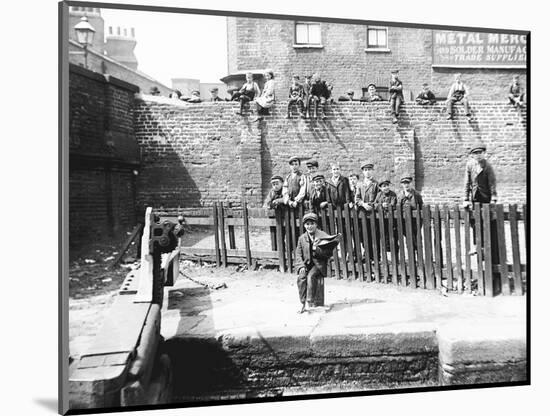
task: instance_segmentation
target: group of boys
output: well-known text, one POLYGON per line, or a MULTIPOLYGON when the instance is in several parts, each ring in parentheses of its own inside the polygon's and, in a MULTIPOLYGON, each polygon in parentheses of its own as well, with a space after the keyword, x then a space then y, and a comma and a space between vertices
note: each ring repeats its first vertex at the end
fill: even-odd
POLYGON ((305 162, 307 172, 303 174, 300 170, 301 160, 297 157, 292 157, 288 160, 290 171, 285 178, 279 175, 274 175, 271 179, 272 188, 265 203, 266 207, 274 209, 282 205, 287 205, 294 208, 301 204, 308 210, 317 214, 329 204, 335 208, 343 208, 347 203, 350 208, 357 207, 370 211, 381 206, 386 210, 390 206, 394 207, 398 204, 402 206, 410 205, 412 209, 420 209, 422 205, 422 198, 419 192, 411 187, 412 176, 406 175, 401 178, 402 191, 397 195, 391 188, 391 183, 389 179, 385 179, 379 182, 374 178, 374 163, 366 162, 360 166, 364 176, 361 182, 358 174, 352 173, 347 177, 343 176, 338 163, 331 163, 331 176, 327 178, 319 172, 319 165, 317 160, 312 159, 305 162))
MULTIPOLYGON (((321 81, 319 75, 315 73, 313 82, 316 88, 312 90, 311 77, 306 77, 306 81, 303 86, 299 83, 299 76, 294 76, 290 88, 287 118, 290 118, 292 105, 297 105, 300 109, 303 118, 307 118, 310 102, 320 103, 322 118, 325 119, 325 105, 330 96, 330 92, 325 81, 321 81)), ((469 105, 468 90, 459 73, 455 77, 454 81, 449 90, 446 101, 447 115, 448 120, 453 118, 453 109, 456 104, 460 104, 464 106, 467 119, 471 122, 471 114, 469 105)), ((398 117, 401 106, 404 101, 403 90, 403 85, 398 76, 399 71, 395 69, 390 71, 391 75, 388 91, 393 124, 398 123, 398 117)), ((519 108, 525 105, 526 96, 519 82, 519 76, 515 75, 509 88, 508 99, 513 105, 519 108)), ((377 92, 375 84, 370 83, 367 88, 367 94, 359 100, 354 99, 354 91, 350 89, 345 95, 339 97, 337 101, 354 101, 375 102, 383 100, 377 92)), ((422 89, 414 101, 419 105, 432 105, 436 103, 436 96, 430 89, 428 83, 423 83, 422 89)), ((317 118, 317 105, 314 110, 314 117, 317 118)))
MULTIPOLYGON (((318 171, 319 166, 316 160, 306 160, 307 174, 300 173, 300 159, 296 157, 289 158, 290 172, 285 178, 276 174, 271 179, 272 189, 267 197, 266 206, 273 209, 283 205, 295 207, 302 203, 310 211, 303 218, 305 232, 299 237, 296 249, 296 269, 298 273, 297 284, 301 306, 300 313, 319 305, 315 302, 319 281, 326 276, 327 263, 332 254, 333 243, 339 239, 338 235, 329 235, 318 229, 319 215, 327 205, 343 208, 348 203, 350 208, 355 207, 371 211, 380 207, 386 209, 399 205, 403 207, 410 206, 412 210, 420 210, 423 204, 422 195, 411 186, 413 177, 406 175, 401 178, 402 189, 398 196, 390 187, 391 183, 387 178, 379 182, 373 176, 374 164, 369 162, 362 164, 363 180, 359 181, 358 174, 351 174, 347 178, 343 176, 337 163, 331 164, 331 177, 327 180, 318 171)), ((496 178, 492 166, 486 159, 486 146, 481 143, 472 147, 470 151, 471 157, 466 166, 465 181, 464 207, 468 209, 475 203, 497 203, 496 178)), ((496 236, 491 232, 491 253, 498 258, 496 236)), ((476 236, 474 230, 474 243, 483 246, 483 236, 476 236)), ((412 234, 417 234, 416 223, 412 222, 412 234)), ((413 246, 416 251, 416 239, 413 237, 413 246)), ((385 250, 390 251, 388 238, 385 250)), ((478 251, 474 249, 468 254, 473 255, 478 251)), ((471 226, 475 229, 475 222, 471 220, 471 226)))
POLYGON ((300 77, 297 75, 293 76, 291 85, 289 89, 289 97, 287 109, 287 119, 291 116, 292 107, 296 106, 299 110, 302 118, 313 118, 317 119, 320 113, 322 119, 326 119, 325 109, 326 105, 331 99, 332 90, 333 86, 320 78, 319 74, 306 75, 304 84, 300 84, 300 77))

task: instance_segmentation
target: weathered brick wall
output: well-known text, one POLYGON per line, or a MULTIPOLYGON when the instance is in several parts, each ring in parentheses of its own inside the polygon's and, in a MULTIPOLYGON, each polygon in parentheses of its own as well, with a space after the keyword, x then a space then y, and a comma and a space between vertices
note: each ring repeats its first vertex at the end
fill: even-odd
POLYGON ((384 87, 388 86, 391 68, 400 69, 400 78, 404 85, 406 100, 420 91, 424 82, 430 82, 437 96, 446 96, 456 71, 462 72, 466 83, 470 86, 473 100, 502 100, 506 95, 513 75, 519 75, 521 83, 525 86, 526 69, 468 69, 432 68, 432 30, 414 28, 388 27, 388 52, 365 51, 367 42, 366 25, 321 23, 321 40, 323 48, 294 48, 295 22, 288 20, 240 18, 228 17, 228 64, 230 73, 250 69, 272 69, 275 74, 276 94, 279 100, 287 99, 291 76, 297 73, 303 79, 304 75, 319 72, 322 77, 334 85, 333 95, 337 98, 351 88, 359 97, 362 88, 373 82, 384 87))
POLYGON ((139 164, 139 151, 134 133, 133 116, 134 97, 137 87, 119 80, 75 66, 71 64, 69 79, 69 209, 70 225, 69 236, 71 244, 91 241, 102 233, 111 234, 136 222, 135 203, 135 176, 133 172, 139 164))
POLYGON ((429 203, 459 202, 463 194, 463 174, 469 148, 480 140, 488 146, 488 157, 496 170, 500 203, 524 202, 526 198, 526 110, 519 112, 505 102, 476 101, 472 103, 473 122, 468 123, 461 107, 454 121, 446 120, 443 103, 426 108, 407 103, 403 108, 399 124, 392 125, 388 103, 335 103, 328 112, 327 121, 303 120, 297 117, 286 119, 286 102, 280 102, 262 122, 250 122, 248 118, 235 115, 236 103, 171 104, 169 100, 137 101, 135 128, 143 159, 138 186, 138 203, 171 208, 208 205, 217 200, 238 204, 244 194, 253 205, 258 205, 269 192, 269 178, 273 173, 286 174, 288 170, 287 160, 292 154, 304 158, 316 157, 319 161, 321 171, 329 175, 329 163, 334 160, 339 161, 345 175, 360 171, 361 162, 367 159, 374 161, 376 177, 389 176, 397 186, 399 177, 406 172, 413 174, 418 188, 429 203))

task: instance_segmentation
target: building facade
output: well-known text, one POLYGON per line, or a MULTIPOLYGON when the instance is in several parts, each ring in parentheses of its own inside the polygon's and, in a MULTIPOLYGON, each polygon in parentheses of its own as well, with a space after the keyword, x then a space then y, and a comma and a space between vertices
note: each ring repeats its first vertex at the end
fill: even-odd
POLYGON ((286 20, 228 17, 227 25, 228 37, 228 71, 230 75, 238 72, 260 68, 273 70, 276 78, 276 92, 279 99, 287 98, 291 77, 296 74, 303 80, 304 75, 319 72, 322 78, 334 85, 333 96, 337 97, 352 89, 357 97, 361 96, 370 82, 382 87, 388 87, 391 69, 398 69, 403 83, 405 100, 410 100, 421 90, 423 82, 428 82, 437 97, 446 97, 455 72, 462 72, 465 83, 470 87, 472 100, 501 100, 505 98, 513 75, 519 75, 523 87, 526 81, 527 34, 491 33, 437 30, 391 26, 382 26, 286 20))

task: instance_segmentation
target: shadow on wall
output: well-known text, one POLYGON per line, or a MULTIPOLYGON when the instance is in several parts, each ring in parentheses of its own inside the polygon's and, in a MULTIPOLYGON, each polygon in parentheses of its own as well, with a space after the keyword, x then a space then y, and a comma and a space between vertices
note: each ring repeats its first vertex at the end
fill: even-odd
MULTIPOLYGON (((201 206, 201 194, 195 181, 184 164, 182 157, 174 148, 175 143, 170 139, 171 134, 168 128, 164 126, 149 112, 142 111, 139 117, 144 117, 146 125, 143 136, 138 134, 137 139, 141 149, 141 169, 137 181, 137 203, 140 214, 148 206, 159 208, 196 207, 201 206)), ((141 123, 138 119, 136 122, 141 123)))

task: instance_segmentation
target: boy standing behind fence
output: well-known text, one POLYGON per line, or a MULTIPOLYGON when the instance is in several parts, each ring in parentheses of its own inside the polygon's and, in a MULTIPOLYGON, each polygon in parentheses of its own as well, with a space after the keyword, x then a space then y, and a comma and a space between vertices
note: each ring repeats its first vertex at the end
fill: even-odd
MULTIPOLYGON (((465 183, 464 208, 471 209, 474 203, 480 203, 484 204, 497 202, 496 179, 493 167, 486 159, 486 146, 483 144, 476 144, 470 151, 471 159, 466 163, 465 183)), ((498 250, 494 249, 497 247, 496 228, 496 223, 491 222, 491 240, 492 256, 493 262, 498 261, 498 250)), ((472 217, 471 222, 474 244, 478 244, 478 235, 476 237, 475 222, 472 217)), ((479 243, 483 248, 483 233, 479 238, 479 243)), ((468 254, 472 255, 476 253, 476 249, 474 249, 468 254)))
POLYGON ((271 179, 271 183, 272 189, 269 193, 266 201, 264 207, 271 209, 275 209, 280 206, 284 204, 283 189, 283 178, 278 175, 274 175, 271 179))
POLYGON ((343 208, 349 199, 349 183, 346 177, 341 175, 340 166, 338 163, 332 163, 331 166, 332 177, 327 181, 327 201, 335 207, 343 208))
POLYGON ((305 186, 304 175, 299 171, 300 163, 300 159, 297 157, 292 157, 289 159, 290 173, 286 177, 283 186, 283 195, 285 199, 285 203, 294 209, 301 202, 305 194, 305 186))
POLYGON ((325 179, 324 175, 318 174, 313 177, 314 186, 310 194, 310 200, 311 210, 320 217, 322 211, 328 204, 326 196, 326 192, 325 179))
POLYGON ((371 211, 375 200, 379 190, 377 181, 373 177, 374 168, 374 164, 370 162, 365 162, 361 167, 364 177, 363 181, 358 184, 355 199, 358 206, 363 207, 366 211, 371 211))
MULTIPOLYGON (((384 211, 394 208, 397 204, 397 194, 390 189, 391 183, 389 179, 385 179, 379 183, 380 191, 377 195, 374 202, 374 207, 377 208, 381 206, 384 211)), ((390 251, 389 227, 389 223, 388 219, 384 219, 384 224, 386 247, 385 246, 386 251, 390 251)), ((391 231, 393 234, 394 239, 394 243, 396 250, 397 254, 398 249, 397 242, 397 232, 395 222, 393 228, 391 231)))

